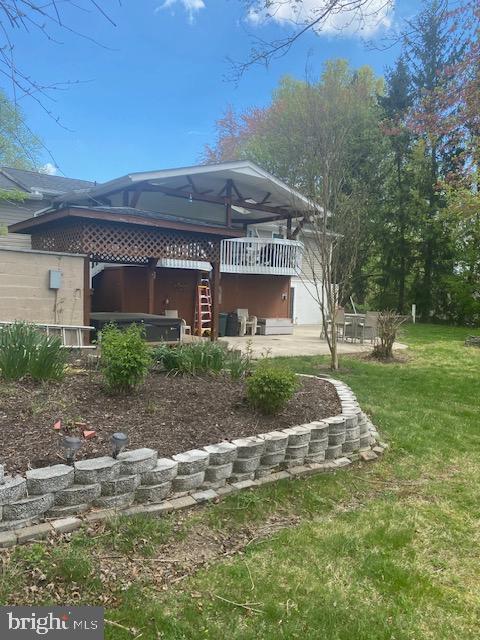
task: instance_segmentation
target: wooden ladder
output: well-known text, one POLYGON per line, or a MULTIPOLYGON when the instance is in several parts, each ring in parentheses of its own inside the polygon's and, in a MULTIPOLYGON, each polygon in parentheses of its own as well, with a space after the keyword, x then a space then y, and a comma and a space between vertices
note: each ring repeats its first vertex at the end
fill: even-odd
POLYGON ((198 336, 210 335, 212 328, 212 304, 210 282, 208 278, 202 278, 197 286, 196 296, 194 334, 198 336))

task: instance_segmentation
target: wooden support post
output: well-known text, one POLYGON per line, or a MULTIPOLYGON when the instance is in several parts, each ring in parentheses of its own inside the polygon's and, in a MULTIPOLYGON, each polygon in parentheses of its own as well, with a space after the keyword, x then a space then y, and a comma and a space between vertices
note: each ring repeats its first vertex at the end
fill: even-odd
POLYGON ((211 286, 212 298, 212 308, 211 329, 211 333, 210 337, 212 341, 218 340, 219 328, 219 314, 220 302, 219 298, 220 288, 220 261, 212 263, 212 282, 211 286))
MULTIPOLYGON (((91 293, 90 270, 90 259, 88 256, 84 258, 84 266, 83 289, 83 322, 84 326, 90 326, 91 302, 91 293)), ((88 344, 90 340, 90 333, 86 331, 85 340, 85 344, 88 344)))
POLYGON ((287 219, 287 239, 291 239, 292 231, 292 218, 290 215, 287 219))
POLYGON ((147 271, 147 275, 148 279, 147 286, 148 314, 155 314, 155 285, 157 258, 150 258, 148 261, 147 271))
POLYGON ((232 224, 232 191, 233 181, 230 179, 228 179, 226 185, 226 196, 225 200, 226 212, 226 226, 231 228, 232 224))

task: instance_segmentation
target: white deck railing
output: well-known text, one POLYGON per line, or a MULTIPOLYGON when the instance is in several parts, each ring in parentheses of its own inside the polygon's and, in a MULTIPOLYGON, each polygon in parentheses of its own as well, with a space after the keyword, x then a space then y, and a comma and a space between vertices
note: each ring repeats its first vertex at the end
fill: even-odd
MULTIPOLYGON (((303 242, 292 240, 271 238, 246 237, 226 240, 221 241, 221 272, 228 273, 285 275, 295 276, 301 271, 302 262, 303 242)), ((211 271, 211 266, 209 262, 185 260, 172 258, 163 258, 158 261, 158 266, 170 268, 191 269, 202 271, 211 271)), ((104 265, 98 264, 92 271, 92 276, 102 270, 104 265)))
POLYGON ((249 237, 221 241, 221 271, 228 273, 238 273, 284 275, 296 275, 301 267, 303 243, 295 240, 249 237))

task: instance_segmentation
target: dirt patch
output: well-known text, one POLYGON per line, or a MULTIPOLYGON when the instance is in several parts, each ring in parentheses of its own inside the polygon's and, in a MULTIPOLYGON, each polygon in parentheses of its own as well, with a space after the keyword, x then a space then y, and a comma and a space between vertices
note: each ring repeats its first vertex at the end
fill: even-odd
POLYGON ((321 379, 303 378, 293 398, 282 413, 273 417, 262 416, 254 412, 245 402, 244 384, 224 376, 199 378, 165 376, 158 373, 151 373, 146 382, 134 395, 122 397, 109 396, 103 390, 101 376, 96 372, 69 374, 63 382, 40 385, 28 381, 12 384, 0 384, 0 435, 2 443, 0 461, 10 473, 20 473, 31 467, 62 463, 61 434, 53 429, 54 423, 59 419, 70 433, 79 435, 85 430, 95 430, 96 434, 91 440, 84 440, 78 458, 92 457, 110 454, 110 436, 115 431, 122 431, 128 434, 131 448, 147 446, 156 449, 162 457, 220 441, 283 428, 338 414, 341 410, 338 398, 333 386, 321 379))

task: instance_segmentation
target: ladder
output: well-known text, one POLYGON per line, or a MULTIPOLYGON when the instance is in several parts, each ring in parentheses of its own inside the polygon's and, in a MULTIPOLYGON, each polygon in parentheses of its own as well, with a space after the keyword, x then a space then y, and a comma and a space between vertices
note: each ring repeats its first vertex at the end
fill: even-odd
POLYGON ((194 333, 198 336, 210 335, 212 327, 212 302, 211 297, 210 282, 208 278, 201 278, 197 286, 196 297, 195 312, 194 333))

